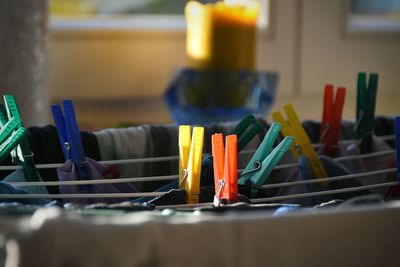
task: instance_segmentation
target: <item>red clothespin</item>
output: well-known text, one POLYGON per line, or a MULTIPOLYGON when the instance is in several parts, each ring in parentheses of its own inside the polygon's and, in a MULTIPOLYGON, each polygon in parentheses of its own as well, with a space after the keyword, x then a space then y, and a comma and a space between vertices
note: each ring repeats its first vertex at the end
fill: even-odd
POLYGON ((346 89, 345 87, 338 87, 334 103, 334 87, 330 84, 325 85, 324 97, 323 116, 320 131, 320 141, 324 146, 323 153, 330 156, 335 156, 339 138, 341 127, 341 123, 344 104, 345 101, 346 89))
POLYGON ((224 149, 223 135, 219 133, 212 135, 212 146, 213 164, 214 170, 215 192, 215 205, 218 206, 222 203, 236 203, 238 200, 238 186, 237 163, 237 152, 238 146, 237 135, 228 135, 226 138, 226 146, 224 149))

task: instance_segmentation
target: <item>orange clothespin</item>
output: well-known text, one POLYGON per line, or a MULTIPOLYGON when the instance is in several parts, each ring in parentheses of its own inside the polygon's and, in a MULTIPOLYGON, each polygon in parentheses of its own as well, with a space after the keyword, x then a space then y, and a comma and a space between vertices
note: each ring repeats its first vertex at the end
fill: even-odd
POLYGON ((334 87, 330 84, 325 85, 324 97, 323 116, 321 124, 320 133, 320 142, 324 145, 323 150, 324 154, 331 156, 335 156, 340 134, 341 124, 346 92, 346 87, 339 87, 336 92, 335 101, 334 100, 334 87))
POLYGON ((219 133, 212 135, 212 146, 213 164, 214 170, 215 192, 215 199, 214 203, 217 207, 222 203, 226 202, 231 203, 236 203, 238 200, 238 185, 237 162, 237 152, 238 146, 237 135, 228 135, 226 138, 226 146, 224 149, 223 135, 219 133))

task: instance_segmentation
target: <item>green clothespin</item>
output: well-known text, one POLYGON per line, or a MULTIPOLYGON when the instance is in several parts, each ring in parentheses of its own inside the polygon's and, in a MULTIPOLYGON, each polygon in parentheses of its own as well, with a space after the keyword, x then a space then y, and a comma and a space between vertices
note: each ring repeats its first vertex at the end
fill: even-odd
POLYGON ((237 135, 239 139, 238 140, 238 152, 240 152, 256 135, 260 132, 263 127, 261 123, 256 121, 256 119, 253 115, 249 114, 249 115, 239 122, 235 127, 229 134, 230 135, 237 135), (254 123, 255 124, 250 127, 249 129, 249 126, 254 123))
POLYGON ((241 176, 238 182, 239 184, 244 185, 250 179, 252 186, 253 191, 253 195, 256 193, 258 188, 259 188, 266 182, 273 170, 273 169, 282 157, 291 146, 294 140, 294 137, 289 136, 284 139, 276 148, 272 150, 273 145, 278 137, 281 127, 280 123, 273 123, 268 131, 259 147, 246 167, 240 176, 241 176))
POLYGON ((0 162, 2 162, 18 144, 21 141, 25 134, 25 129, 22 127, 17 128, 19 123, 17 119, 14 118, 4 124, 3 126, 3 121, 0 119, 2 127, 1 126, 0 133, 0 162))
MULTIPOLYGON (((30 147, 30 146, 25 134, 19 144, 15 150, 15 155, 16 155, 15 159, 17 159, 18 163, 22 165, 25 177, 29 181, 42 181, 37 171, 33 158, 33 154, 30 147)), ((6 105, 7 115, 11 121, 14 117, 19 123, 18 128, 23 128, 22 122, 21 120, 19 111, 14 96, 10 95, 4 95, 3 97, 6 105)))
POLYGON ((2 144, 11 136, 14 131, 18 130, 19 123, 17 119, 14 118, 9 121, 5 123, 6 124, 1 123, 0 137, 0 144, 2 144))
POLYGON ((2 162, 18 144, 25 133, 25 129, 18 127, 20 123, 16 117, 8 121, 7 115, 3 105, 0 103, 0 127, 1 125, 0 134, 0 162, 2 162))
POLYGON ((240 136, 243 134, 250 124, 251 124, 256 120, 254 116, 250 114, 245 117, 245 118, 241 120, 229 134, 231 135, 235 135, 240 136))
POLYGON ((3 104, 0 104, 0 125, 3 126, 8 122, 8 119, 6 111, 3 104))
POLYGON ((356 118, 356 122, 354 128, 354 134, 355 138, 361 139, 361 151, 364 153, 370 153, 372 150, 372 137, 374 132, 374 128, 375 110, 379 76, 375 73, 370 74, 368 82, 367 79, 367 74, 364 72, 360 72, 358 75, 357 90, 357 101, 356 118))

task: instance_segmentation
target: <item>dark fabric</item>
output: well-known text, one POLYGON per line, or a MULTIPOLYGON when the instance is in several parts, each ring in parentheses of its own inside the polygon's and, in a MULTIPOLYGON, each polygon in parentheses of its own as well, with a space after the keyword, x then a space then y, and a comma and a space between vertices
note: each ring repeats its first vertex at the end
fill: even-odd
MULTIPOLYGON (((28 195, 30 194, 26 191, 22 189, 13 186, 9 184, 4 182, 0 182, 0 194, 24 194, 28 195)), ((15 202, 23 204, 32 205, 44 205, 50 202, 48 201, 50 200, 42 199, 14 199, 10 198, 12 199, 0 199, 0 202, 15 202)))
MULTIPOLYGON (((393 117, 387 116, 376 116, 375 121, 374 132, 376 136, 390 135, 394 134, 394 122, 393 117)), ((314 143, 318 143, 320 134, 320 121, 306 120, 302 122, 302 123, 305 130, 309 136, 311 141, 314 143)), ((340 139, 343 140, 353 139, 352 130, 354 125, 354 121, 344 120, 343 119, 341 128, 340 139)), ((394 144, 392 140, 388 143, 394 148, 394 144)))
MULTIPOLYGON (((65 161, 63 153, 60 146, 56 127, 52 125, 48 125, 43 127, 31 127, 27 129, 27 137, 34 155, 34 160, 36 164, 42 164, 61 163, 65 161)), ((86 156, 100 161, 100 154, 97 139, 93 133, 81 131, 81 136, 84 149, 86 156)), ((58 181, 56 169, 39 169, 38 172, 44 181, 58 181)), ((58 194, 59 190, 57 186, 48 186, 47 189, 50 194, 58 194)), ((1 164, 6 165, 12 165, 11 157, 9 157, 1 164)), ((5 177, 10 174, 10 171, 1 171, 0 176, 5 177)))
MULTIPOLYGON (((281 188, 278 194, 280 196, 324 191, 363 186, 356 179, 345 179, 343 180, 332 181, 327 184, 314 183, 303 186, 290 186, 281 188)), ((302 198, 300 199, 291 199, 282 201, 282 203, 291 204, 300 204, 304 206, 313 206, 336 199, 346 200, 358 196, 371 194, 371 192, 367 190, 359 190, 361 191, 356 191, 311 197, 307 199, 302 198)), ((343 165, 328 157, 324 156, 320 156, 320 159, 329 177, 349 175, 350 173, 343 165)), ((299 157, 298 164, 299 162, 299 169, 294 172, 293 176, 299 177, 297 178, 290 178, 294 181, 309 180, 314 178, 309 160, 305 157, 299 157)))
MULTIPOLYGON (((170 152, 171 148, 170 137, 169 131, 163 126, 151 126, 150 131, 153 144, 153 151, 152 155, 155 157, 162 157, 171 156, 170 152)), ((152 168, 151 169, 151 176, 161 176, 170 174, 171 170, 171 161, 163 161, 161 162, 156 162, 151 164, 152 168)), ((165 185, 169 183, 169 181, 153 181, 149 182, 144 182, 141 187, 144 192, 152 192, 165 185)))
POLYGON ((155 198, 148 202, 150 204, 158 206, 159 205, 175 205, 186 204, 186 193, 184 190, 180 189, 174 189, 161 196, 155 198))

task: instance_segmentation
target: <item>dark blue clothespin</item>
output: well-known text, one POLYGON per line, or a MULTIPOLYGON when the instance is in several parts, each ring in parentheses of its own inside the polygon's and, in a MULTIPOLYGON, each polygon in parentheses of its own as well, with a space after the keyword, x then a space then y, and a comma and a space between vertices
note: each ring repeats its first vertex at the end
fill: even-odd
POLYGON ((400 116, 396 117, 395 118, 395 133, 396 141, 395 139, 396 154, 396 158, 397 174, 396 180, 398 184, 389 188, 388 192, 386 196, 387 199, 396 199, 400 198, 400 116))
POLYGON ((74 164, 80 179, 90 179, 90 173, 82 144, 82 143, 73 105, 72 100, 66 99, 62 101, 64 111, 64 115, 60 105, 52 105, 52 112, 53 118, 57 128, 58 135, 63 152, 66 160, 71 159, 74 164))
POLYGON ((395 118, 395 125, 396 143, 396 155, 397 173, 397 181, 400 182, 400 116, 399 116, 395 118))

